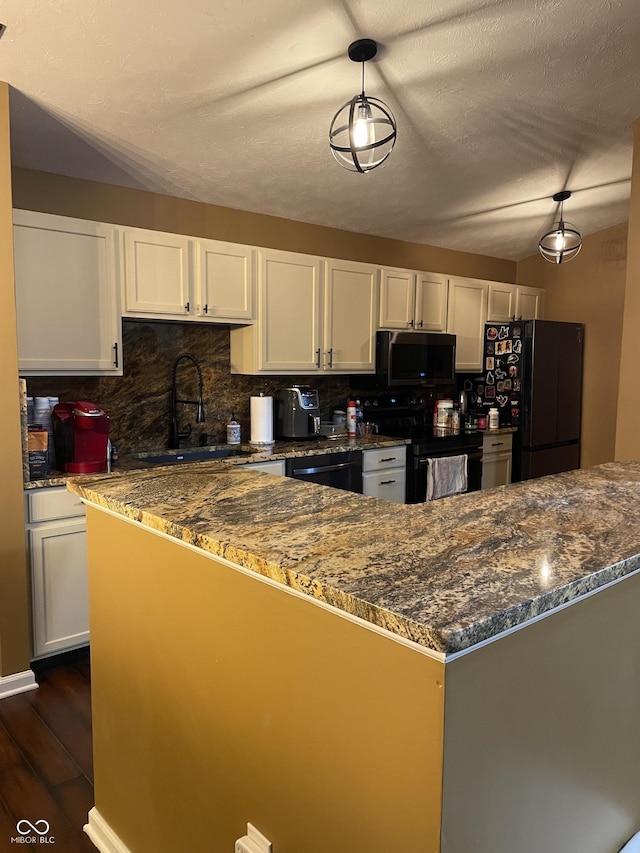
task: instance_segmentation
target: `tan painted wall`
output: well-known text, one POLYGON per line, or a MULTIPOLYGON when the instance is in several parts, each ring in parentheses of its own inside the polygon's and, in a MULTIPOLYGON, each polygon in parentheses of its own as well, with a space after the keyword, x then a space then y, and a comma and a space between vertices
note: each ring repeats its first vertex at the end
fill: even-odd
POLYGON ((29 625, 27 598, 27 574, 24 537, 22 453, 17 360, 16 324, 13 261, 12 206, 9 137, 9 87, 0 81, 0 338, 2 349, 2 369, 0 373, 0 398, 3 404, 3 414, 0 423, 0 470, 2 474, 2 487, 0 491, 0 677, 28 669, 30 654, 29 625))
POLYGON ((640 752, 640 689, 637 654, 640 643, 640 576, 635 576, 446 665, 446 684, 442 853, 615 853, 640 827, 640 776, 637 763, 640 752))
POLYGON ((582 428, 582 468, 613 460, 615 446, 616 418, 626 271, 627 227, 625 223, 587 237, 579 255, 569 263, 558 266, 545 261, 539 254, 517 263, 517 283, 545 287, 545 318, 550 320, 583 322, 585 327, 582 428))
POLYGON ((620 374, 617 415, 617 426, 615 452, 616 459, 640 459, 640 361, 639 353, 640 337, 640 118, 634 126, 634 150, 629 225, 629 240, 627 264, 620 374))
POLYGON ((13 172, 14 203, 16 207, 134 226, 320 255, 508 282, 515 282, 516 264, 510 261, 328 228, 145 192, 16 168, 13 172))
POLYGON ((444 664, 267 584, 133 524, 88 507, 92 649, 93 734, 96 808, 132 853, 229 853, 249 820, 268 836, 279 853, 419 850, 438 853, 440 833, 444 664))

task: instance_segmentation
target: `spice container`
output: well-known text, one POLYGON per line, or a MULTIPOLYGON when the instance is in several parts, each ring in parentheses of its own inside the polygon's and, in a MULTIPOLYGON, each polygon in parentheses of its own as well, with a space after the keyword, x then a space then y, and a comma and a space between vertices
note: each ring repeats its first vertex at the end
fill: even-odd
POLYGON ((497 408, 492 408, 489 410, 488 427, 490 429, 499 429, 499 412, 497 408))

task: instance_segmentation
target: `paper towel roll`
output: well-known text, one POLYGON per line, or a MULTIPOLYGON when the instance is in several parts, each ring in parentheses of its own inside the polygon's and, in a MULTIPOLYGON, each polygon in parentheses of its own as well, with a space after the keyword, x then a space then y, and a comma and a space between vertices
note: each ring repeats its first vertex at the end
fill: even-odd
POLYGON ((273 398, 268 396, 252 397, 250 399, 250 416, 251 432, 250 443, 256 445, 270 445, 274 444, 273 433, 273 398))

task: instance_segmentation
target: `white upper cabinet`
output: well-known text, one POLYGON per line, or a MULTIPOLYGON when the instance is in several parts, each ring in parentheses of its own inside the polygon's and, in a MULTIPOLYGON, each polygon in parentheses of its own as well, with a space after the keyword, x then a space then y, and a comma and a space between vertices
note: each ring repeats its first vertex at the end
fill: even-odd
POLYGON ((487 322, 505 323, 514 318, 516 311, 516 287, 507 283, 489 282, 488 289, 488 301, 487 322))
POLYGON ((530 287, 519 285, 517 289, 515 313, 517 319, 543 319, 544 315, 544 289, 530 287))
POLYGON ((255 251, 252 247, 211 240, 200 240, 181 235, 138 229, 126 229, 123 233, 124 276, 123 299, 123 316, 219 323, 244 323, 253 321, 254 259, 255 251))
POLYGON ((258 253, 257 322, 251 327, 231 329, 231 373, 314 373, 321 368, 321 263, 318 257, 275 250, 263 250, 258 253))
POLYGON ((196 311, 199 318, 219 322, 251 322, 254 318, 253 306, 255 273, 254 268, 256 251, 252 247, 236 244, 210 240, 198 240, 196 246, 196 286, 196 311))
POLYGON ((123 316, 183 318, 190 314, 192 307, 193 272, 190 257, 190 239, 184 236, 136 229, 124 231, 124 283, 123 316))
POLYGON ((447 278, 439 275, 400 269, 383 268, 381 272, 380 295, 380 311, 379 328, 390 329, 444 331, 446 327, 447 303, 447 278))
POLYGON ((544 290, 538 288, 494 282, 489 282, 487 322, 505 323, 515 319, 541 319, 543 315, 544 290))
POLYGON ((416 290, 415 327, 421 330, 445 332, 447 326, 448 294, 448 282, 446 277, 441 275, 418 272, 416 276, 416 290))
POLYGON ((375 355, 374 326, 377 309, 377 268, 370 265, 338 261, 325 261, 315 256, 266 249, 259 252, 257 298, 257 320, 254 327, 231 329, 231 372, 239 373, 309 374, 327 372, 373 372, 375 355))
POLYGON ((19 369, 22 375, 122 375, 121 330, 118 293, 116 228, 107 224, 14 209, 14 253, 19 369))
POLYGON ((375 331, 378 306, 378 267, 367 264, 327 259, 324 263, 325 272, 324 293, 324 368, 336 372, 373 372, 375 368, 375 331))
POLYGON ((448 299, 448 332, 456 335, 456 372, 476 372, 482 369, 484 334, 484 325, 487 318, 488 282, 471 279, 451 278, 449 282, 448 299))

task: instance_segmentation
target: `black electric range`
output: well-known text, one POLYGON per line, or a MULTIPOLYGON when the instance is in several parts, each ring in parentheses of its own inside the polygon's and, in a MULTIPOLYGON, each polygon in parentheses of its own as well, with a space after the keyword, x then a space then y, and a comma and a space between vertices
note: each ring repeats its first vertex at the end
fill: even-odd
POLYGON ((467 456, 468 491, 481 489, 483 432, 466 432, 462 429, 456 433, 451 429, 433 426, 433 410, 435 402, 435 391, 422 391, 414 394, 382 394, 361 399, 364 421, 376 424, 379 434, 410 439, 407 456, 407 503, 416 503, 424 501, 426 492, 426 470, 429 458, 463 455, 467 456))

